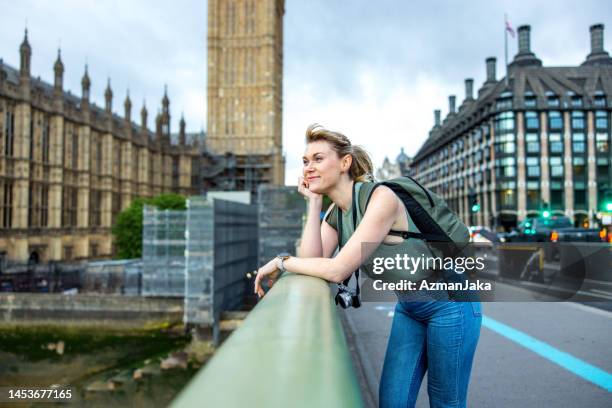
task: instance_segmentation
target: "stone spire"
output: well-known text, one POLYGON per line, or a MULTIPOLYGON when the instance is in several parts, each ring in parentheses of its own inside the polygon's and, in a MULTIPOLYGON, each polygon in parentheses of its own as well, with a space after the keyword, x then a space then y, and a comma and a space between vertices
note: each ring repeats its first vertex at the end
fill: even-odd
POLYGON ((110 83, 110 78, 108 78, 107 85, 104 95, 105 97, 105 111, 108 113, 112 113, 112 100, 113 94, 110 83))
POLYGON ((167 93, 167 87, 165 84, 164 89, 164 95, 162 99, 162 111, 160 116, 161 120, 161 127, 162 133, 166 142, 170 143, 170 113, 169 108, 170 102, 167 93))
POLYGON ((186 133, 185 131, 186 125, 183 114, 182 112, 181 117, 179 124, 179 144, 181 145, 185 145, 186 143, 186 133))
POLYGON ((63 81, 64 67, 63 63, 61 59, 61 51, 58 47, 58 53, 57 58, 54 64, 54 75, 55 73, 54 85, 56 92, 61 92, 63 88, 63 81))
POLYGON ((140 112, 141 118, 141 126, 142 130, 146 130, 147 126, 147 118, 148 114, 145 100, 143 100, 143 104, 140 112))
POLYGON ((163 110, 164 112, 169 111, 169 106, 170 102, 167 93, 167 85, 164 85, 164 95, 162 99, 162 104, 163 110))
POLYGON ((129 89, 128 89, 124 103, 125 115, 125 119, 128 124, 131 122, 131 112, 132 104, 129 95, 129 89))
POLYGON ((26 27, 25 32, 24 39, 20 47, 20 76, 23 78, 30 78, 31 54, 32 52, 31 47, 28 41, 28 31, 26 27))
POLYGON ((82 89, 82 100, 88 103, 89 102, 90 94, 91 81, 88 75, 88 67, 86 63, 85 68, 85 70, 81 81, 82 89))

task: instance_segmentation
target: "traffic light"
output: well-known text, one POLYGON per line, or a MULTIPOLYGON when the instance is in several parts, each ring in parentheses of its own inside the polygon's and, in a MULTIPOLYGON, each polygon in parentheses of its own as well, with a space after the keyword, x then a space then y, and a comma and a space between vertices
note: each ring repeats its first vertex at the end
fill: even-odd
POLYGON ((602 207, 603 211, 608 212, 612 212, 612 190, 609 189, 604 193, 603 198, 603 205, 602 207))
POLYGON ((469 199, 470 197, 471 211, 473 213, 478 213, 480 210, 480 205, 478 202, 478 196, 475 192, 471 194, 470 195, 469 199))
POLYGON ((545 218, 549 218, 551 215, 548 202, 543 202, 543 204, 542 209, 543 209, 542 213, 542 217, 545 218))

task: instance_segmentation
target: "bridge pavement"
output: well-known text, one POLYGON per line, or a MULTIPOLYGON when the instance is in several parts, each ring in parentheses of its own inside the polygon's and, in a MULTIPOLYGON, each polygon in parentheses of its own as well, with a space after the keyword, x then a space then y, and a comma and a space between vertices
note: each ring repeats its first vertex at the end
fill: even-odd
MULTIPOLYGON (((612 407, 612 313, 586 304, 567 302, 488 302, 483 304, 483 324, 473 367, 469 391, 468 406, 477 407, 519 407, 523 408, 560 407, 612 407)), ((377 406, 379 381, 395 303, 364 303, 360 309, 339 310, 366 404, 373 407, 377 406)), ((416 407, 428 407, 426 375, 418 397, 416 407)))

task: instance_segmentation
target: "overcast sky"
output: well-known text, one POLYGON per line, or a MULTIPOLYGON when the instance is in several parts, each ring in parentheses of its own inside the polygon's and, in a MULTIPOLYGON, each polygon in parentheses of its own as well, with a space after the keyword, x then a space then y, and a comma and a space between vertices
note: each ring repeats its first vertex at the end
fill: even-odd
MULTIPOLYGON (((346 134, 356 144, 363 144, 372 155, 375 165, 381 165, 385 155, 395 159, 402 146, 409 155, 415 154, 424 141, 433 123, 433 109, 441 109, 443 118, 448 111, 448 95, 456 94, 458 106, 464 98, 464 78, 474 78, 475 94, 485 79, 485 57, 498 57, 497 77, 504 76, 504 12, 514 28, 524 24, 531 24, 531 48, 546 66, 579 65, 590 51, 589 26, 595 23, 607 24, 604 43, 606 50, 611 48, 612 12, 609 1, 491 1, 287 0, 284 28, 283 146, 287 160, 286 184, 294 184, 300 172, 305 130, 308 124, 317 122, 346 134)), ((172 126, 176 131, 181 113, 185 115, 188 132, 206 128, 206 40, 207 1, 183 0, 166 1, 118 0, 0 0, 0 58, 17 68, 19 61, 18 50, 26 20, 33 52, 32 74, 50 82, 53 78, 52 68, 60 43, 65 67, 65 89, 80 96, 80 82, 86 60, 92 82, 92 99, 101 106, 106 80, 110 76, 114 93, 113 110, 123 115, 123 101, 128 87, 134 107, 133 117, 137 117, 144 98, 150 113, 149 128, 159 106, 166 82, 171 102, 172 126)), ((513 57, 517 49, 516 40, 509 37, 509 58, 513 57)))

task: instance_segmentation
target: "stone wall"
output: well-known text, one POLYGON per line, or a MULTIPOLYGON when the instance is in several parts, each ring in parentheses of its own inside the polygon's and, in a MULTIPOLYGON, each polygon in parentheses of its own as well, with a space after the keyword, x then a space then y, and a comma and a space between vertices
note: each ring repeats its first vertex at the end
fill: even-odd
POLYGON ((79 294, 73 295, 50 294, 14 293, 0 293, 0 325, 8 326, 19 325, 38 325, 75 327, 90 326, 122 329, 133 328, 150 328, 182 323, 183 314, 183 299, 130 297, 124 296, 79 294))

